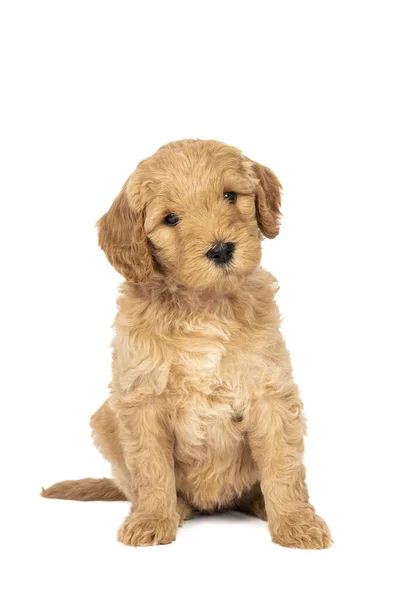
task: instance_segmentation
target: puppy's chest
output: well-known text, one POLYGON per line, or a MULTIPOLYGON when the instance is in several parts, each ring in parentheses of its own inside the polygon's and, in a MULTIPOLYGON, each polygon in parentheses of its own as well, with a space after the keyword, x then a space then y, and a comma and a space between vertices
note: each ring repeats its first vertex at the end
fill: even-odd
POLYGON ((168 385, 174 396, 177 392, 181 398, 190 398, 202 396, 212 403, 225 403, 232 406, 238 403, 242 404, 251 397, 259 386, 262 378, 264 358, 261 345, 247 336, 240 336, 240 329, 233 334, 226 328, 216 323, 203 324, 200 329, 192 332, 187 335, 180 335, 177 345, 177 350, 172 361, 168 385))
POLYGON ((252 398, 262 386, 263 362, 262 352, 253 351, 250 340, 237 335, 214 323, 208 327, 202 326, 202 330, 179 340, 179 350, 175 353, 171 366, 168 384, 168 396, 173 406, 176 456, 183 462, 212 463, 216 460, 232 461, 232 457, 240 450, 247 421, 247 412, 252 398), (223 439, 223 447, 219 446, 223 439))

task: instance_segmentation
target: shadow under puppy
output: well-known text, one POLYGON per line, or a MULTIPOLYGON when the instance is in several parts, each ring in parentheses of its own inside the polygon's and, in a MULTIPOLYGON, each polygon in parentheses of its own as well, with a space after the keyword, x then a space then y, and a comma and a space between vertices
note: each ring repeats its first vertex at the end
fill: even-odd
POLYGON ((130 500, 132 509, 119 530, 118 539, 127 545, 140 546, 171 543, 175 538, 177 526, 195 510, 209 512, 232 507, 267 519, 273 541, 284 546, 300 548, 327 548, 331 543, 330 531, 309 502, 303 463, 303 438, 305 431, 300 395, 293 379, 289 354, 280 331, 280 315, 274 299, 277 285, 272 275, 260 267, 262 235, 273 239, 279 232, 280 202, 280 183, 271 170, 246 158, 237 149, 215 141, 185 140, 163 146, 132 173, 108 212, 98 221, 99 243, 111 263, 124 277, 115 324, 111 395, 90 420, 96 445, 112 466, 113 479, 87 479, 75 482, 61 482, 42 492, 45 497, 85 500, 130 500))

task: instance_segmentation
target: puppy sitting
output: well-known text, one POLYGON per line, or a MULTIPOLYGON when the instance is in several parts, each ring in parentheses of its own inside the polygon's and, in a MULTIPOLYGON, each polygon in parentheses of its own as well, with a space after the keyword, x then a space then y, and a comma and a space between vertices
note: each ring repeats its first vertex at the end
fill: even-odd
POLYGON ((82 500, 130 500, 133 509, 119 530, 118 539, 127 545, 140 546, 171 543, 175 538, 177 526, 195 511, 211 512, 227 508, 248 512, 268 521, 273 541, 284 546, 300 548, 326 548, 332 543, 328 527, 310 505, 302 460, 305 428, 300 397, 292 376, 290 358, 279 328, 281 319, 274 298, 277 287, 273 276, 260 268, 262 235, 272 239, 279 233, 280 183, 271 170, 247 159, 237 149, 214 141, 187 140, 168 144, 139 164, 106 214, 98 221, 99 243, 110 262, 125 277, 115 327, 111 396, 91 419, 95 444, 112 466, 113 480, 87 480, 60 483, 42 492, 44 496, 82 500))

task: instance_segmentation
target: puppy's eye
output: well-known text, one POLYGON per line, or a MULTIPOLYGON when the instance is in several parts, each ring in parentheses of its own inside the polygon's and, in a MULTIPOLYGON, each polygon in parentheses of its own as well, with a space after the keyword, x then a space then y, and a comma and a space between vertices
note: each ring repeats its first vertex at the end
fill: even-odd
POLYGON ((170 226, 176 226, 180 219, 179 218, 176 214, 172 213, 170 214, 168 214, 164 219, 164 223, 170 226))
POLYGON ((227 199, 230 204, 234 204, 235 203, 237 198, 237 194, 234 192, 228 192, 224 193, 224 199, 227 199))

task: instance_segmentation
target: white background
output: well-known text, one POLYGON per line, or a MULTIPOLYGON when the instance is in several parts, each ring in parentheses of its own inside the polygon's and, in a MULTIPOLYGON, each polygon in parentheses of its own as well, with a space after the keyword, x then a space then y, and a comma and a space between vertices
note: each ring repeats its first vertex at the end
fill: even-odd
POLYGON ((2 476, 1 513, 2 579, 5 598, 231 598, 256 597, 283 598, 398 598, 399 506, 398 492, 399 346, 398 292, 399 162, 398 22, 395 2, 318 1, 142 2, 20 2, 16 0, 1 3, 1 237, 1 416, 2 476), (265 241, 263 264, 277 276, 282 287, 278 298, 284 317, 283 327, 304 399, 309 428, 306 455, 311 500, 331 527, 336 544, 328 551, 288 551, 271 543, 266 523, 238 514, 197 518, 180 529, 175 543, 169 546, 133 549, 116 543, 116 531, 128 510, 127 503, 77 503, 44 500, 38 494, 41 488, 61 479, 108 475, 109 468, 91 444, 88 419, 106 397, 110 373, 110 328, 115 310, 117 276, 97 247, 95 221, 106 211, 135 164, 166 142, 187 137, 214 138, 234 145, 276 172, 284 187, 282 233, 275 241, 265 241))

